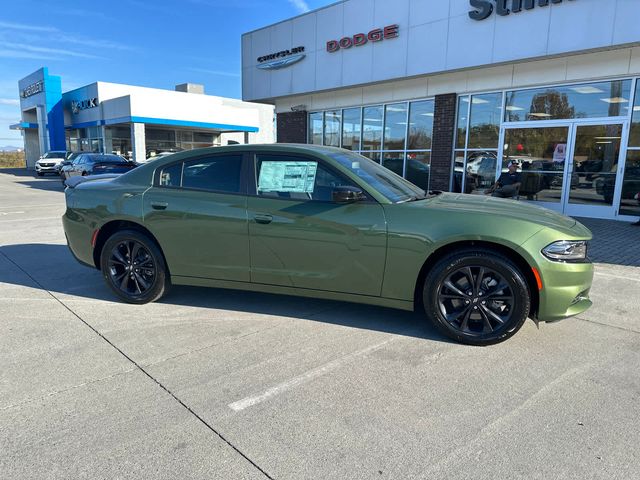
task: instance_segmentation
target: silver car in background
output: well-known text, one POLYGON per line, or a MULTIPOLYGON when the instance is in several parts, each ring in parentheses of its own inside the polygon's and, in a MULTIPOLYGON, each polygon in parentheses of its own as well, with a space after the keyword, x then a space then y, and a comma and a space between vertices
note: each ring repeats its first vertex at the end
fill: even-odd
POLYGON ((36 172, 38 176, 42 176, 46 173, 60 174, 59 173, 58 167, 66 158, 69 152, 65 151, 49 151, 43 155, 36 161, 35 168, 36 172))

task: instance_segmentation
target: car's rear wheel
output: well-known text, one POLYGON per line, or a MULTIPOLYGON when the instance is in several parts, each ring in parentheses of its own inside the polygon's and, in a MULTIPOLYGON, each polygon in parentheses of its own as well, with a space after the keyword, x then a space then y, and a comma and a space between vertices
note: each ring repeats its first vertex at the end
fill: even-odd
POLYGON ((162 297, 170 288, 170 281, 163 255, 156 243, 143 233, 135 230, 124 230, 115 233, 106 241, 101 252, 100 263, 104 279, 111 290, 120 298, 128 303, 141 304, 155 301, 162 297))
POLYGON ((480 249, 470 249, 450 254, 438 261, 426 276, 423 291, 423 300, 426 313, 437 329, 447 336, 463 343, 474 345, 489 345, 501 342, 511 337, 522 327, 529 313, 531 301, 531 297, 527 283, 520 269, 510 260, 504 256, 490 250, 480 249))

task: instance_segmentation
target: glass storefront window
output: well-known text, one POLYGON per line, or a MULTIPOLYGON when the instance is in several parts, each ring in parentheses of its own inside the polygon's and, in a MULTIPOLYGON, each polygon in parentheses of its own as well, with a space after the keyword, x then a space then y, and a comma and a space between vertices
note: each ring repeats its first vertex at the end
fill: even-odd
POLYGON ((335 111, 325 111, 324 128, 324 145, 338 147, 340 146, 341 118, 341 113, 340 109, 335 111))
POLYGON ((464 149, 466 145, 466 137, 468 121, 468 111, 469 97, 459 97, 458 106, 457 121, 456 144, 456 148, 460 148, 464 149))
MULTIPOLYGON (((467 148, 497 148, 498 144, 501 120, 502 98, 502 92, 493 94, 473 95, 471 98, 471 108, 469 128, 469 139, 467 148)), ((467 97, 466 101, 469 101, 467 97)))
POLYGON ((629 144, 630 147, 640 147, 640 80, 638 80, 635 95, 635 105, 633 108, 633 114, 631 127, 630 131, 629 144))
POLYGON ((386 150, 403 150, 405 147, 405 143, 407 128, 407 103, 398 103, 385 106, 384 148, 386 150))
MULTIPOLYGON (((568 141, 568 127, 550 127, 546 128, 527 128, 505 129, 504 150, 502 162, 502 172, 506 172, 508 163, 512 161, 516 163, 522 178, 519 196, 520 200, 533 200, 554 203, 561 202, 568 141)), ((579 186, 578 176, 574 173, 571 180, 573 189, 579 186)))
POLYGON ((403 176, 404 164, 404 152, 382 152, 382 165, 395 173, 400 176, 403 176))
POLYGON ((308 140, 310 144, 322 145, 323 119, 323 112, 316 112, 309 115, 309 136, 308 140))
POLYGON ((430 167, 430 152, 410 152, 406 154, 406 173, 405 178, 412 183, 426 191, 429 191, 430 167))
POLYGON ((380 156, 381 156, 380 152, 359 152, 359 154, 368 158, 376 162, 376 163, 380 163, 380 156))
POLYGON ((407 147, 408 150, 431 149, 434 114, 434 101, 422 101, 420 102, 411 102, 409 116, 409 131, 407 147))
MULTIPOLYGON (((640 150, 629 150, 627 156, 622 184, 621 196, 619 206, 619 215, 625 215, 640 216, 640 150)), ((615 186, 615 182, 613 185, 607 184, 604 185, 604 192, 611 191, 615 186)))
POLYGON ((362 144, 362 149, 366 151, 369 150, 381 150, 383 113, 383 106, 373 106, 363 108, 363 121, 362 144))
POLYGON ((473 151, 467 152, 465 167, 465 193, 476 194, 483 194, 495 182, 497 163, 497 151, 488 151, 473 151))
POLYGON ((507 92, 505 118, 507 122, 562 119, 611 117, 627 115, 631 96, 631 80, 626 80, 576 85, 551 87, 539 89, 522 90, 507 92))
POLYGON ((454 161, 451 187, 451 191, 457 193, 462 193, 462 188, 464 172, 465 155, 465 151, 456 151, 454 155, 454 161))
POLYGON ((342 148, 350 150, 360 150, 361 120, 361 108, 352 108, 343 110, 342 137, 342 148))

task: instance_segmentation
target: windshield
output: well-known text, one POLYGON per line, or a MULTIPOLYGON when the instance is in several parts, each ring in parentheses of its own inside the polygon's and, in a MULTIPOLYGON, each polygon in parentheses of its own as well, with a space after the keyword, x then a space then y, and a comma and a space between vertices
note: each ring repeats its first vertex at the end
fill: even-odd
POLYGON ((62 151, 51 151, 46 153, 44 153, 46 154, 42 157, 47 159, 56 158, 65 158, 66 152, 62 151))
POLYGON ((426 192, 379 164, 367 158, 349 151, 342 152, 332 152, 327 154, 341 165, 349 169, 361 178, 389 200, 394 203, 399 203, 426 197, 426 192))

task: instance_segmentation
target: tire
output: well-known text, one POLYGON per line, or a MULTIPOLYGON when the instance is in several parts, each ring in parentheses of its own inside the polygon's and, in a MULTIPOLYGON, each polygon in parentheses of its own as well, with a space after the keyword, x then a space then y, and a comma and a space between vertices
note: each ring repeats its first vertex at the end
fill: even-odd
POLYGON ((505 256, 487 249, 464 249, 463 250, 449 254, 437 262, 427 275, 423 288, 423 302, 427 317, 441 333, 461 343, 480 346, 490 345, 502 342, 514 335, 523 325, 529 314, 531 303, 531 295, 524 276, 518 267, 505 256))
POLYGON ((144 304, 158 300, 169 291, 171 285, 167 268, 161 251, 155 242, 143 233, 135 230, 125 230, 114 233, 105 243, 100 254, 100 263, 102 274, 107 285, 118 297, 126 302, 136 304, 144 304))

